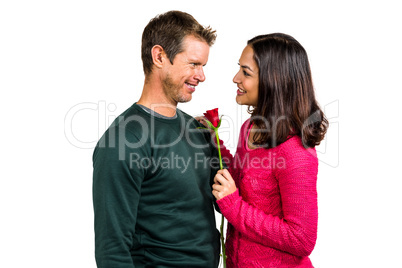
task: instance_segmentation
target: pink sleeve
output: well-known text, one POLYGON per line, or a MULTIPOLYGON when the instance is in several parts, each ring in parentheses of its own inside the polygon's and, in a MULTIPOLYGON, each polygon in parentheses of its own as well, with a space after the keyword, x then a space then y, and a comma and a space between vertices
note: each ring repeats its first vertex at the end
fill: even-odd
POLYGON ((225 147, 222 140, 218 140, 220 141, 220 145, 222 158, 225 163, 228 170, 232 176, 232 178, 236 181, 237 181, 238 171, 234 166, 235 157, 233 157, 229 150, 225 147))
MULTIPOLYGON (((236 169, 234 163, 236 160, 236 155, 234 156, 233 157, 229 150, 225 147, 223 142, 224 141, 220 140, 221 153, 224 160, 226 164, 227 168, 235 181, 236 181, 238 173, 238 169, 236 169)), ((238 148, 242 146, 243 146, 245 136, 247 136, 247 129, 250 123, 250 118, 243 123, 243 124, 240 130, 240 133, 238 141, 238 148)), ((215 144, 216 146, 216 141, 215 144)))
POLYGON ((277 154, 283 156, 286 162, 286 169, 276 170, 275 175, 279 183, 283 214, 283 218, 264 213, 266 212, 249 204, 243 200, 238 191, 217 201, 222 213, 233 226, 238 231, 251 240, 292 254, 298 256, 308 256, 314 248, 317 236, 317 223, 318 217, 316 184, 318 165, 317 158, 312 153, 300 148, 286 148, 277 154))
MULTIPOLYGON (((223 141, 220 139, 219 141, 221 153, 222 158, 229 170, 233 161, 233 157, 229 150, 225 147, 223 141)), ((216 145, 216 140, 215 142, 215 147, 216 145)))

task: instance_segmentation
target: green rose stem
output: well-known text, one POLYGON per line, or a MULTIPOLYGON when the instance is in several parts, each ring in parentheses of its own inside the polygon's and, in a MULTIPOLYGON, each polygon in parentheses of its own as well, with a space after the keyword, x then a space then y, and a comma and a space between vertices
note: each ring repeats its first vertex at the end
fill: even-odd
MULTIPOLYGON (((210 128, 214 131, 216 135, 217 145, 219 156, 220 165, 220 169, 223 169, 223 164, 221 154, 220 145, 219 141, 218 128, 220 127, 221 121, 221 117, 217 126, 218 127, 213 126, 213 125, 209 120, 205 120, 210 128)), ((224 225, 224 218, 223 213, 221 217, 220 234, 221 243, 222 253, 223 263, 223 267, 226 268, 226 257, 225 241, 223 233, 224 225)), ((206 129, 208 128, 204 128, 198 127, 202 129, 206 129)))
MULTIPOLYGON (((223 234, 224 224, 224 217, 222 213, 221 217, 220 234, 220 235, 222 251, 223 263, 223 267, 226 268, 226 257, 225 242, 223 234)), ((221 154, 219 138, 218 132, 218 128, 216 128, 214 129, 216 136, 217 144, 219 156, 220 165, 220 169, 223 169, 222 159, 221 154)))
POLYGON ((220 165, 220 169, 223 169, 223 167, 221 153, 219 139, 218 130, 216 127, 215 130, 214 129, 216 135, 217 145, 219 156, 220 165))

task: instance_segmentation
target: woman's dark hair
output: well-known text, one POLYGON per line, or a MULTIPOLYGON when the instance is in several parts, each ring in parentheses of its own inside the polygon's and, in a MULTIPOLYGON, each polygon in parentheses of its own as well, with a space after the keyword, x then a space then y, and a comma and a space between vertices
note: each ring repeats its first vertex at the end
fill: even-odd
POLYGON ((209 27, 204 27, 195 20, 194 17, 187 13, 179 11, 170 11, 159 15, 152 19, 150 21, 143 31, 142 40, 141 55, 143 63, 143 67, 145 75, 151 73, 153 64, 151 50, 155 45, 159 45, 163 48, 171 63, 173 64, 173 60, 177 54, 183 51, 182 41, 186 36, 191 35, 205 42, 210 46, 212 46, 216 38, 216 32, 209 27))
POLYGON ((313 147, 320 144, 324 137, 328 126, 328 122, 318 104, 315 97, 310 67, 306 51, 297 40, 288 35, 280 33, 256 36, 247 43, 254 50, 254 59, 259 69, 258 104, 254 107, 248 107, 251 114, 251 121, 257 126, 258 130, 254 137, 254 144, 263 147, 275 147, 287 140, 289 135, 295 135, 300 136, 305 147, 313 147))

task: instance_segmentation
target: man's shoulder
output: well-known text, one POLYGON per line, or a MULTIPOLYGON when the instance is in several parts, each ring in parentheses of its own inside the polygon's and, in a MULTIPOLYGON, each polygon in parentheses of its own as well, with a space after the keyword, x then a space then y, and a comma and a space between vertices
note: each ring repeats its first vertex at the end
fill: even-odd
POLYGON ((99 140, 97 146, 101 145, 105 143, 115 143, 122 140, 118 138, 124 137, 126 141, 131 135, 134 139, 142 135, 143 129, 146 125, 147 127, 146 116, 140 110, 135 107, 135 104, 131 106, 119 115, 106 130, 102 136, 99 140))
POLYGON ((180 115, 184 120, 185 122, 194 124, 195 127, 206 127, 200 123, 192 116, 183 111, 178 108, 177 109, 177 114, 181 114, 180 115))
POLYGON ((106 132, 117 131, 117 130, 122 131, 140 134, 144 131, 144 127, 148 126, 149 117, 147 113, 143 111, 135 104, 134 104, 127 109, 118 116, 109 127, 106 132))
POLYGON ((186 120, 194 120, 194 117, 193 117, 182 110, 178 108, 176 110, 177 114, 179 114, 186 120))

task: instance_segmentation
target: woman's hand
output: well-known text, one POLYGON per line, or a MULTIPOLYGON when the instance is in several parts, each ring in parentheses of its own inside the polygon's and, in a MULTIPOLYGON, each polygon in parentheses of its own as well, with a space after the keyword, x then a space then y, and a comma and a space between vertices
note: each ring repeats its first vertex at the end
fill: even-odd
POLYGON ((209 129, 209 127, 205 120, 205 117, 203 116, 198 116, 194 118, 198 121, 198 122, 202 124, 207 128, 209 129))
POLYGON ((216 199, 219 200, 226 196, 231 194, 235 192, 237 189, 234 181, 227 169, 223 169, 218 171, 214 179, 213 190, 212 192, 216 199))
POLYGON ((211 136, 211 140, 215 141, 215 136, 216 134, 214 130, 210 128, 210 127, 205 120, 205 117, 203 116, 197 116, 199 117, 195 117, 195 118, 197 121, 205 126, 205 128, 209 129, 211 136))

